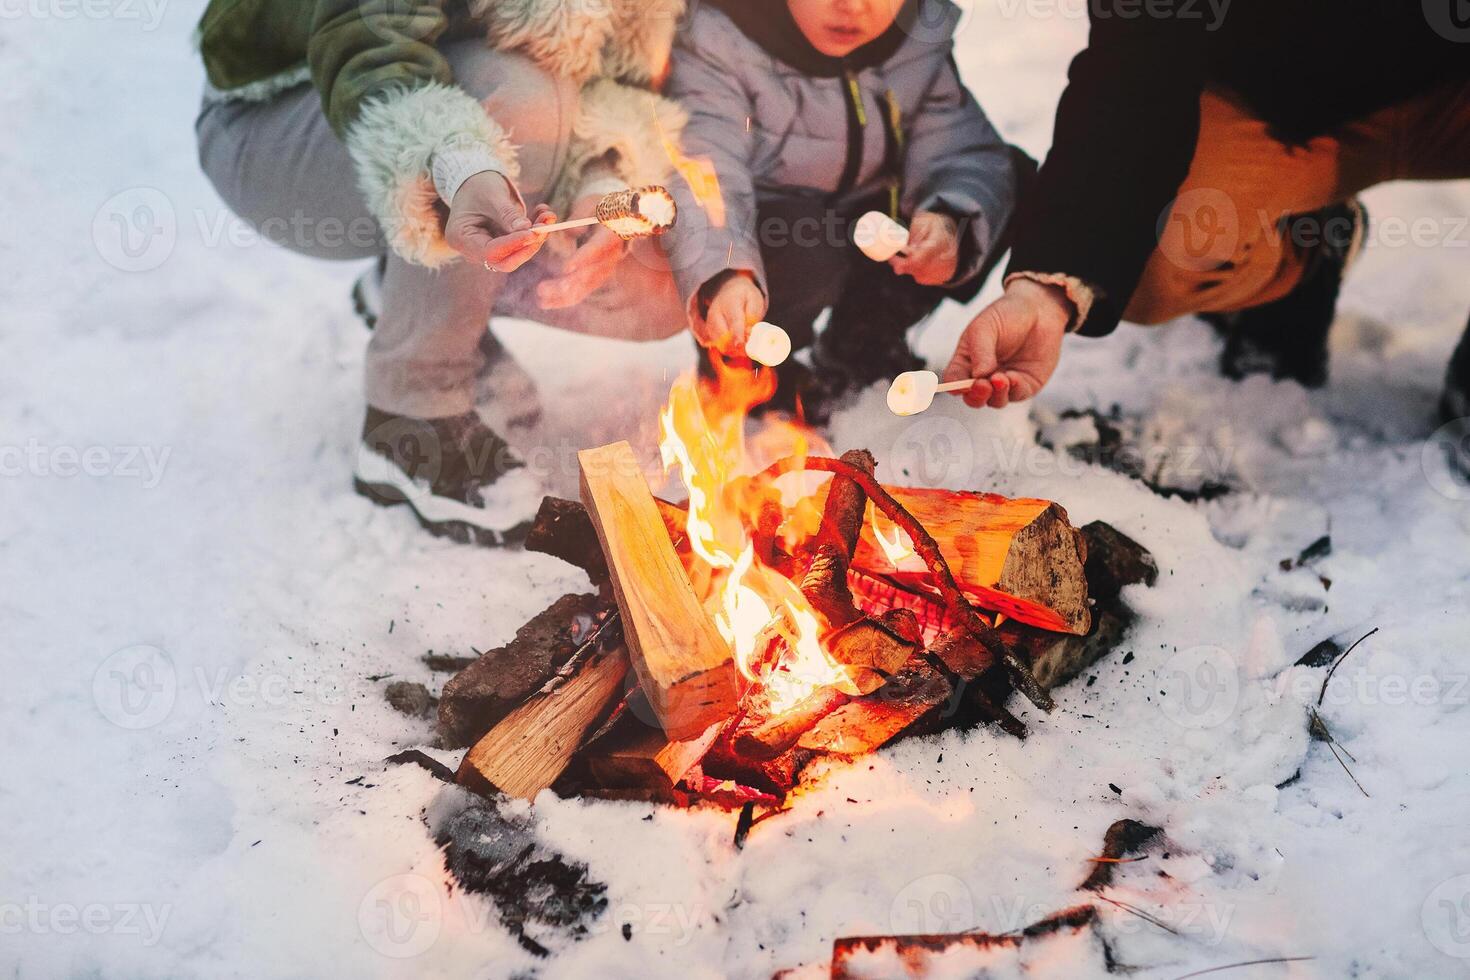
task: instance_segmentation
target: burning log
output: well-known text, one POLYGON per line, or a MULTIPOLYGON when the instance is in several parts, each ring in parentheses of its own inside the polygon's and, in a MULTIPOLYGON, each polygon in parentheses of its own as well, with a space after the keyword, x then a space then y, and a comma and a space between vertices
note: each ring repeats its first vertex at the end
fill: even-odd
POLYGON ((794 747, 804 734, 826 716, 848 702, 852 697, 834 688, 827 687, 819 689, 800 703, 777 715, 737 729, 732 741, 735 753, 757 760, 775 759, 794 747))
MULTIPOLYGON (((961 588, 982 606, 1043 629, 1080 634, 1089 626, 1087 581, 1084 571, 1086 545, 1060 505, 1045 500, 1005 498, 997 495, 932 489, 892 488, 892 495, 934 538, 961 588)), ((870 527, 866 528, 853 563, 868 573, 889 575, 899 582, 923 583, 930 573, 917 558, 894 564, 870 527)))
POLYGON ((551 682, 494 726, 465 756, 456 775, 457 783, 486 796, 496 791, 528 800, 553 784, 564 771, 586 736, 617 701, 629 666, 628 654, 620 647, 604 651, 594 645, 577 659, 567 664, 551 682))
POLYGON ((920 659, 916 659, 885 686, 869 696, 851 701, 835 709, 802 734, 796 743, 799 748, 849 757, 865 755, 922 726, 939 714, 953 693, 953 685, 941 673, 920 659))
MULTIPOLYGON (((924 977, 946 960, 941 958, 959 949, 980 952, 1019 947, 1026 943, 1058 935, 1073 935, 1092 927, 1097 919, 1096 907, 1089 904, 1065 909, 1015 932, 998 935, 979 933, 925 934, 919 935, 847 937, 834 940, 831 973, 832 980, 851 980, 875 975, 862 960, 887 952, 895 954, 903 965, 904 973, 898 976, 924 977)), ((885 976, 894 976, 893 972, 884 972, 885 976)))
MULTIPOLYGON (((1009 499, 995 494, 884 486, 891 498, 930 534, 961 589, 982 607, 1001 612, 1013 619, 1057 632, 1086 633, 1088 622, 1088 580, 1084 572, 1087 540, 1069 523, 1065 510, 1053 502, 1035 499, 1009 499)), ((871 522, 865 527, 853 553, 853 567, 867 574, 885 576, 911 589, 936 591, 931 562, 917 550, 904 556, 902 545, 881 543, 871 522)))
POLYGON ((705 613, 669 539, 668 530, 628 443, 622 442, 579 453, 582 476, 582 496, 609 565, 611 581, 623 618, 625 639, 645 695, 665 732, 673 739, 691 738, 733 714, 738 702, 738 675, 731 650, 705 613))
MULTIPOLYGON (((864 525, 868 498, 861 486, 842 474, 834 476, 825 502, 821 522, 808 550, 808 562, 800 587, 803 594, 834 631, 823 639, 829 655, 847 672, 852 695, 871 694, 902 668, 919 647, 922 639, 916 616, 908 610, 893 610, 885 620, 867 618, 856 608, 849 584, 849 565, 864 525)), ((874 457, 865 450, 853 450, 842 455, 842 461, 871 477, 877 467, 874 457)))
POLYGON ((792 458, 773 463, 760 475, 773 480, 787 473, 811 470, 845 476, 862 487, 878 509, 908 535, 915 551, 928 568, 948 611, 966 631, 998 654, 1015 681, 1017 688, 1044 711, 1053 710, 1054 702, 1036 683, 1028 668, 994 628, 980 617, 958 584, 937 542, 924 526, 895 499, 871 474, 843 460, 819 457, 792 458))

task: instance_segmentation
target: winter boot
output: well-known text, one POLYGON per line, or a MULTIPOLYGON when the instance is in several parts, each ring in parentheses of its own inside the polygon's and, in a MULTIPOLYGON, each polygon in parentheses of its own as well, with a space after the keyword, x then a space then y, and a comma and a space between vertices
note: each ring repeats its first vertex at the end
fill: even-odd
POLYGON ((485 425, 475 412, 444 418, 420 419, 388 413, 368 406, 353 483, 358 493, 382 506, 409 504, 422 526, 434 534, 465 543, 498 546, 515 542, 524 537, 544 492, 503 439, 485 425))
POLYGON ((1466 331, 1452 356, 1447 372, 1446 383, 1440 406, 1442 421, 1447 422, 1470 419, 1470 324, 1467 324, 1466 331))
POLYGON ((1302 279, 1288 295, 1269 303, 1238 312, 1206 315, 1205 319, 1227 336, 1221 360, 1222 374, 1238 380, 1252 374, 1269 373, 1277 380, 1290 379, 1312 388, 1324 386, 1328 372, 1328 338, 1344 273, 1358 255, 1367 231, 1367 211, 1356 199, 1288 219, 1281 233, 1311 242, 1302 279))

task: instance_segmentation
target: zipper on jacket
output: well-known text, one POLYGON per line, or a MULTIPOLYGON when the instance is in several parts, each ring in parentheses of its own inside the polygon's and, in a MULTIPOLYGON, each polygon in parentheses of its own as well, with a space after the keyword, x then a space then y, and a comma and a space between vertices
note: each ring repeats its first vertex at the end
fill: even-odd
POLYGON ((846 68, 842 74, 846 96, 848 124, 847 154, 845 164, 834 197, 841 198, 851 191, 859 178, 863 161, 864 141, 864 131, 867 124, 867 115, 856 73, 846 68))

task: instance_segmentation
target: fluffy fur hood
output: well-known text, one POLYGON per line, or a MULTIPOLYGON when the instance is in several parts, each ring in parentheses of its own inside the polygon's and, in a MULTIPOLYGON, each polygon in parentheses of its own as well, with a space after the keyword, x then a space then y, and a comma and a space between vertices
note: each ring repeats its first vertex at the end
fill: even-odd
POLYGON ((551 73, 587 82, 600 77, 644 87, 665 76, 678 23, 685 10, 685 0, 471 0, 470 11, 486 32, 487 42, 498 49, 523 51, 551 73))

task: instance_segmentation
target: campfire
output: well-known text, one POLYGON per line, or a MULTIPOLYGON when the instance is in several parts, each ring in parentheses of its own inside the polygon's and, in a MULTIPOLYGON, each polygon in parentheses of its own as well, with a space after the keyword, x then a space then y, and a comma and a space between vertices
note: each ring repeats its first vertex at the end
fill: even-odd
POLYGON ((747 830, 752 807, 779 808, 814 760, 856 759, 900 738, 955 725, 991 724, 1020 737, 1026 728, 1005 705, 1014 691, 1050 711, 1050 689, 1081 671, 1122 634, 1122 615, 1089 603, 1088 538, 1117 549, 1117 532, 1099 537, 1076 530, 1057 503, 971 492, 888 486, 877 481, 878 460, 861 448, 837 455, 816 435, 793 421, 751 422, 750 411, 772 394, 773 372, 718 364, 713 378, 685 377, 676 382, 660 417, 660 453, 666 481, 686 498, 678 504, 655 496, 632 448, 623 442, 581 452, 582 501, 546 499, 526 545, 584 568, 598 593, 563 597, 524 627, 509 646, 481 657, 447 683, 438 709, 445 745, 469 745, 456 779, 473 790, 528 799, 549 788, 560 794, 743 807, 747 830))

